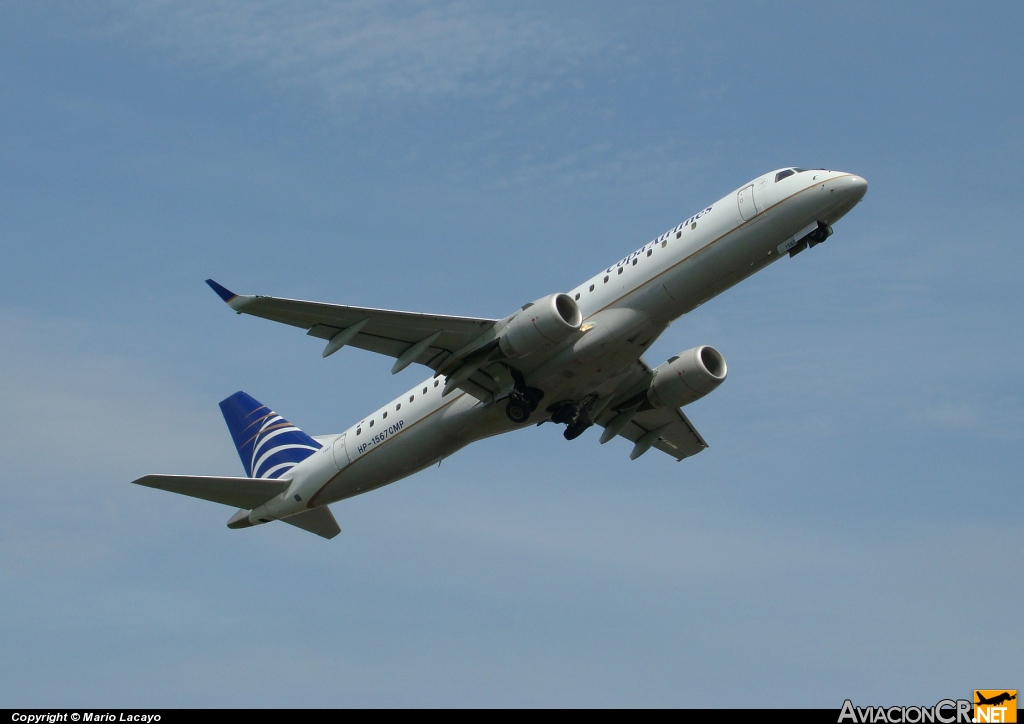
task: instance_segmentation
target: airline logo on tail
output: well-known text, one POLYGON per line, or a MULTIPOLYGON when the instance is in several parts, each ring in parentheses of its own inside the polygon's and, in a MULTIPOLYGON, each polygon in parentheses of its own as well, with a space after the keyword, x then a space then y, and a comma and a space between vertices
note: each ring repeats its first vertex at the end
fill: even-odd
POLYGON ((282 417, 244 392, 240 391, 221 401, 220 407, 248 477, 271 479, 279 478, 322 447, 318 442, 282 417))

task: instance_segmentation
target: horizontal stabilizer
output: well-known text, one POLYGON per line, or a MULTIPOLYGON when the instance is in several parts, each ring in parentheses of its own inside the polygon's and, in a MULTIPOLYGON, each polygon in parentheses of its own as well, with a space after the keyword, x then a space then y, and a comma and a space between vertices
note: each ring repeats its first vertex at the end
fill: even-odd
POLYGON ((329 508, 325 506, 314 508, 301 513, 280 519, 284 522, 325 538, 330 539, 339 534, 341 529, 329 508))
POLYGON ((136 484, 181 494, 235 507, 250 509, 258 507, 286 490, 291 480, 203 476, 175 475, 147 475, 132 482, 136 484))

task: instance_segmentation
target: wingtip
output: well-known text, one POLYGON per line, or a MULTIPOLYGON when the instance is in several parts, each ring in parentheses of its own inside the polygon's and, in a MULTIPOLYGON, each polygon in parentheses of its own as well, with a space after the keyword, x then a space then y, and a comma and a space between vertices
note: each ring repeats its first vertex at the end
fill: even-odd
POLYGON ((206 282, 213 290, 224 302, 229 303, 238 296, 212 279, 207 279, 206 282))

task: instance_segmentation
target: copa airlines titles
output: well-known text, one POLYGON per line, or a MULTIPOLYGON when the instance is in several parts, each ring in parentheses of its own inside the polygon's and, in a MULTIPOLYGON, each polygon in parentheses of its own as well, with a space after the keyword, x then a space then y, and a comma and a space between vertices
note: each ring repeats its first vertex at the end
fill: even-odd
POLYGON ((615 264, 606 269, 606 273, 610 273, 619 267, 629 264, 633 258, 637 257, 646 252, 648 248, 668 239, 673 234, 679 234, 685 228, 694 224, 697 220, 706 215, 711 211, 713 207, 709 206, 678 225, 627 256, 615 264))

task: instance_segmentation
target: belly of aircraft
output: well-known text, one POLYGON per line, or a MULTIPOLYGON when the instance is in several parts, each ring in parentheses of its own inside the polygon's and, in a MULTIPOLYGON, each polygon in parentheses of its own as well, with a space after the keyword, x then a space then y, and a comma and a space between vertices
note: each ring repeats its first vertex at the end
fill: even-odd
POLYGON ((401 433, 353 460, 330 481, 315 497, 315 504, 331 503, 378 488, 413 474, 453 454, 471 442, 518 428, 504 413, 504 403, 486 405, 467 394, 460 394, 455 400, 427 417, 406 427, 401 433))

